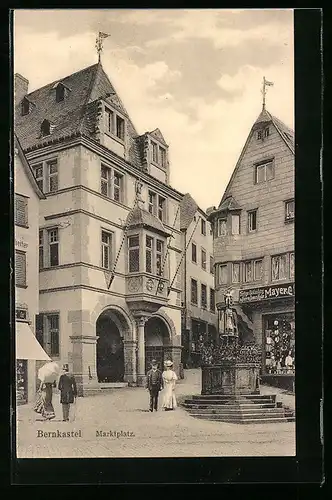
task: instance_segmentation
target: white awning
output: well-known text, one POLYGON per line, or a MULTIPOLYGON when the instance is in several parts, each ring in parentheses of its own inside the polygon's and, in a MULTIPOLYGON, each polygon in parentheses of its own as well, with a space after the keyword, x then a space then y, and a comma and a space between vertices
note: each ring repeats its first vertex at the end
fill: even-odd
POLYGON ((50 360, 50 358, 41 346, 34 335, 28 323, 20 322, 16 322, 16 359, 39 360, 50 360))

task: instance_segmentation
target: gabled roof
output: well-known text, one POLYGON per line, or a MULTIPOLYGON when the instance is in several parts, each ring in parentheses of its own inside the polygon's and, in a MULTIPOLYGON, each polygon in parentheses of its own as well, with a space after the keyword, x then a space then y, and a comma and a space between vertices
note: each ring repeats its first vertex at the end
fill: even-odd
POLYGON ((139 151, 136 142, 137 132, 114 88, 100 63, 95 64, 49 84, 28 94, 26 97, 36 105, 28 115, 21 116, 19 103, 15 110, 15 128, 24 151, 28 151, 67 138, 84 135, 96 140, 98 132, 96 128, 97 118, 100 112, 98 104, 101 99, 113 106, 127 117, 127 128, 129 137, 128 160, 134 165, 141 168, 139 151), (63 101, 56 103, 55 94, 55 88, 59 82, 71 90, 63 101), (55 125, 51 135, 47 137, 41 137, 40 126, 45 118, 55 125))
POLYGON ((32 170, 25 156, 19 140, 16 134, 14 132, 14 148, 15 148, 20 159, 23 167, 32 186, 37 195, 40 199, 45 199, 46 197, 39 187, 36 180, 32 170))
POLYGON ((166 146, 167 146, 167 144, 159 128, 156 128, 156 129, 148 133, 157 140, 166 146))
POLYGON ((227 186, 225 190, 220 203, 218 209, 219 210, 222 204, 229 195, 230 195, 229 190, 235 176, 242 161, 244 155, 248 146, 254 130, 262 123, 269 124, 267 123, 272 123, 275 127, 280 136, 283 140, 294 156, 295 152, 294 147, 294 131, 291 129, 280 120, 272 115, 264 108, 253 125, 248 136, 232 174, 227 186))
POLYGON ((143 208, 140 203, 133 209, 133 212, 128 214, 127 220, 125 224, 128 229, 131 228, 143 227, 148 228, 162 235, 167 237, 172 234, 165 228, 160 219, 155 216, 143 208))
POLYGON ((180 204, 180 229, 182 230, 186 230, 189 226, 192 221, 195 214, 199 207, 195 201, 189 193, 186 193, 182 199, 181 203, 180 204))
POLYGON ((241 208, 239 204, 237 202, 233 197, 233 196, 230 195, 219 205, 218 210, 230 210, 228 211, 236 210, 240 210, 241 208))

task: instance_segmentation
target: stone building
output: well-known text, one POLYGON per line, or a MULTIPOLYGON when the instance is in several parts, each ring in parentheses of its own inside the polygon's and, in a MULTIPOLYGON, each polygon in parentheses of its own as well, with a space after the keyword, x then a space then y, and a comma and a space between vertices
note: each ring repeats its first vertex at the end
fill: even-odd
POLYGON ((194 367, 201 365, 201 355, 200 350, 201 342, 217 341, 217 317, 215 305, 214 272, 213 247, 213 238, 210 223, 205 212, 200 208, 188 192, 182 199, 180 207, 180 227, 183 234, 183 249, 187 257, 183 259, 181 271, 183 295, 182 324, 182 360, 185 367, 194 367))
POLYGON ((139 135, 100 62, 29 93, 27 80, 19 75, 14 76, 21 95, 15 111, 15 129, 34 172, 37 183, 47 197, 40 208, 39 229, 39 277, 40 313, 35 321, 38 339, 52 359, 70 364, 76 377, 81 395, 89 394, 99 388, 101 383, 122 382, 142 386, 149 363, 155 357, 162 367, 164 360, 171 358, 178 372, 181 356, 181 273, 175 274, 181 259, 182 243, 179 208, 183 195, 169 185, 168 145, 159 129, 139 135))
POLYGON ((294 132, 263 108, 252 128, 218 208, 214 207, 208 210, 209 218, 213 226, 215 264, 216 268, 216 303, 218 310, 221 330, 223 322, 224 294, 226 290, 231 289, 233 296, 233 306, 237 313, 237 326, 240 338, 244 341, 254 340, 260 344, 263 352, 262 373, 268 375, 293 373, 295 353, 295 310, 294 265, 294 222, 295 216, 294 193, 294 132))
POLYGON ((38 256, 36 251, 38 239, 38 228, 39 222, 38 218, 40 202, 45 197, 38 186, 31 169, 26 159, 21 146, 16 136, 14 136, 14 166, 14 237, 15 303, 15 334, 16 372, 17 404, 27 403, 33 400, 36 392, 36 360, 48 360, 49 358, 36 339, 35 334, 35 317, 39 310, 38 275, 38 256))

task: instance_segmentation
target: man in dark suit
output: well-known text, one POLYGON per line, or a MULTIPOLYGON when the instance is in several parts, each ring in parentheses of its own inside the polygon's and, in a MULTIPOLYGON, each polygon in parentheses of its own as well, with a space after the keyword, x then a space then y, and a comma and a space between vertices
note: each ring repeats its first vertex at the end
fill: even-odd
POLYGON ((152 360, 151 364, 151 368, 147 374, 147 382, 146 387, 149 391, 150 395, 150 412, 157 411, 158 409, 158 399, 159 393, 163 388, 163 383, 162 374, 158 367, 156 360, 152 360))
POLYGON ((62 404, 63 414, 63 421, 69 421, 69 416, 70 404, 74 403, 74 400, 76 400, 77 394, 77 388, 75 379, 73 375, 69 373, 69 369, 68 364, 63 364, 63 373, 60 377, 58 387, 60 391, 60 403, 62 404))

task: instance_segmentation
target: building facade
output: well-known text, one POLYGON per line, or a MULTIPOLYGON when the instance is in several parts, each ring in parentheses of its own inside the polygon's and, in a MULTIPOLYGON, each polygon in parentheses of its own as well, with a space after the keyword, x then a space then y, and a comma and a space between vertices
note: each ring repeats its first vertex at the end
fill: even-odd
POLYGON ((40 200, 45 198, 38 186, 18 140, 15 135, 14 140, 14 226, 15 251, 14 258, 15 280, 15 326, 16 378, 17 400, 18 404, 26 403, 32 401, 35 395, 36 387, 36 361, 48 359, 47 355, 39 345, 35 337, 35 318, 39 311, 38 274, 38 256, 36 251, 38 239, 39 211, 40 200))
POLYGON ((218 208, 208 209, 209 219, 213 224, 214 254, 216 269, 216 301, 220 322, 220 330, 223 324, 224 295, 227 290, 231 290, 233 297, 233 307, 237 314, 237 326, 240 339, 244 342, 254 340, 263 347, 262 373, 266 375, 285 374, 293 374, 295 365, 295 296, 294 223, 295 215, 294 192, 294 132, 264 109, 253 126, 218 208))
POLYGON ((183 249, 185 257, 183 261, 181 270, 183 294, 182 325, 182 359, 184 367, 195 367, 201 365, 201 346, 203 342, 217 341, 217 318, 215 302, 213 244, 213 238, 210 224, 204 211, 200 209, 194 200, 188 192, 182 199, 180 208, 181 214, 181 229, 183 236, 183 249))
POLYGON ((46 196, 39 216, 39 278, 40 312, 36 324, 36 333, 40 343, 53 360, 70 364, 77 380, 80 395, 88 394, 107 382, 124 382, 134 385, 144 385, 146 371, 152 358, 156 358, 161 367, 165 359, 173 359, 175 370, 179 372, 181 357, 181 273, 177 273, 182 251, 182 234, 180 228, 179 206, 183 195, 169 185, 168 147, 159 129, 139 136, 100 62, 28 94, 27 80, 16 74, 21 90, 21 97, 16 108, 16 131, 35 174, 36 181, 46 196))

